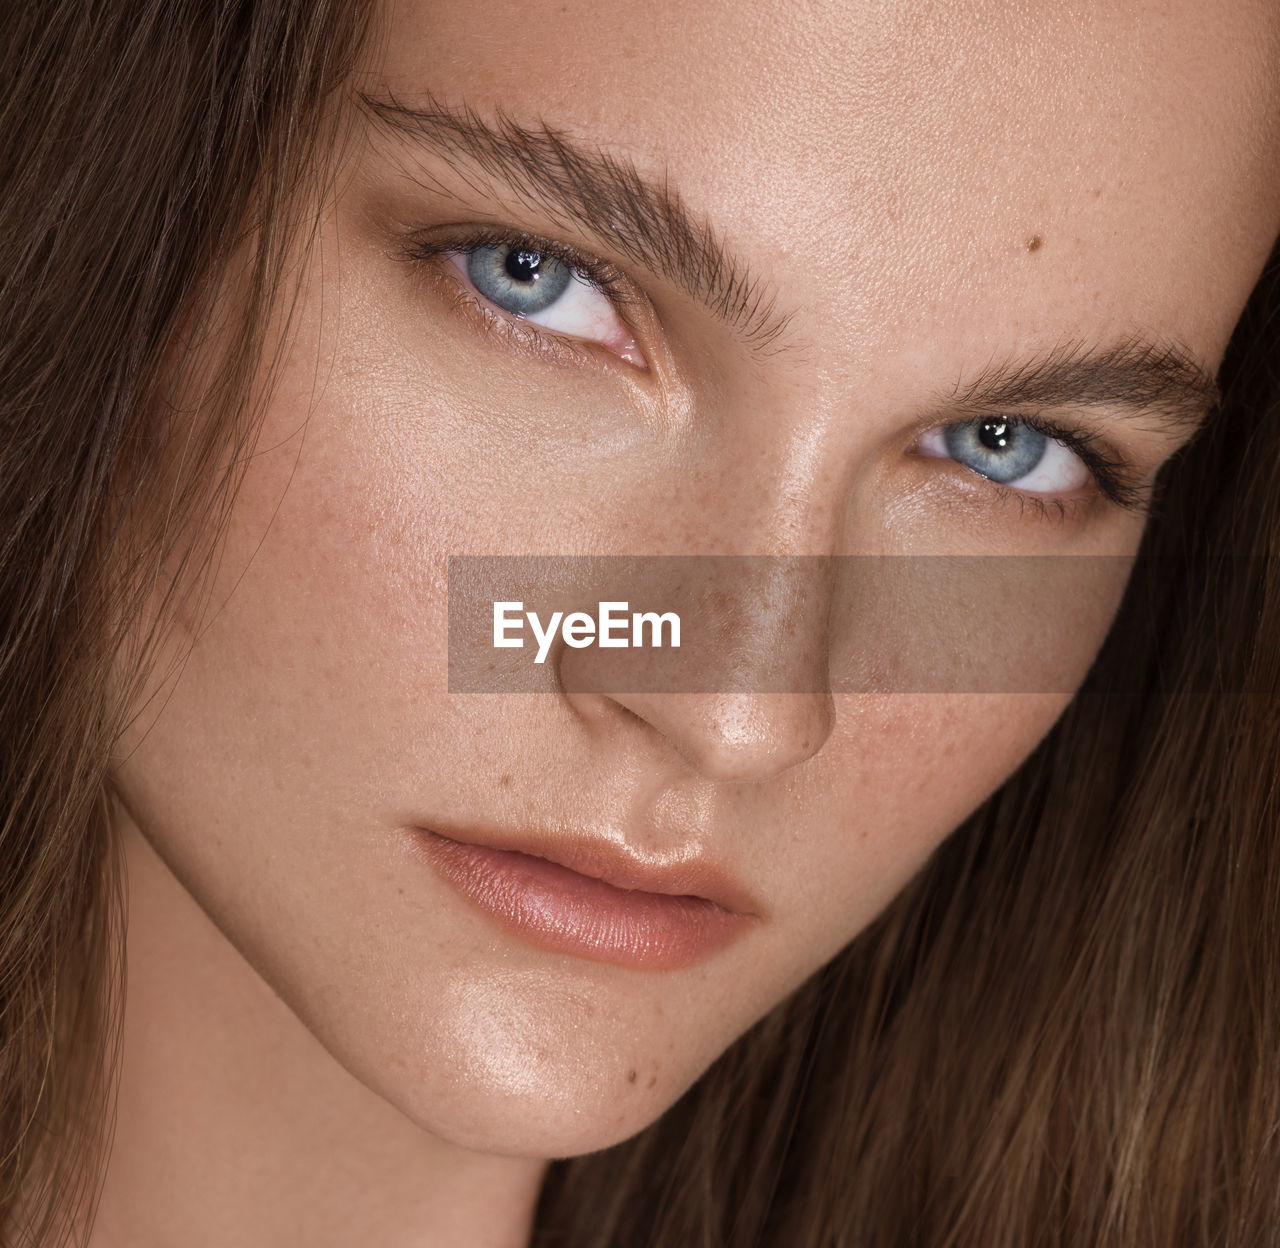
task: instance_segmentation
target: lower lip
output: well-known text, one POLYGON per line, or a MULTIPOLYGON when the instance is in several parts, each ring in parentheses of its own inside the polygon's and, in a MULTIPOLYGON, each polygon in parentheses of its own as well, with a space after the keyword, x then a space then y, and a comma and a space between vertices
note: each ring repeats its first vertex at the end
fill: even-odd
POLYGON ((530 944, 546 950, 624 966, 669 970, 697 962, 739 937, 751 923, 751 916, 733 913, 706 898, 624 889, 529 854, 461 843, 423 829, 414 830, 435 871, 471 903, 530 944))

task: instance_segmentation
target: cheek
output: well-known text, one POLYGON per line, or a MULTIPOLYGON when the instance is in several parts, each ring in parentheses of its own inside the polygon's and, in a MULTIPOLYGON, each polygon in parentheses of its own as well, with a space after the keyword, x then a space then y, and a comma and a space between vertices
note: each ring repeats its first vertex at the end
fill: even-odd
POLYGON ((790 785, 776 809, 755 821, 778 830, 768 853, 773 863, 773 899, 790 921, 778 979, 766 989, 778 995, 834 955, 881 913, 937 848, 1015 769, 1049 730, 1069 701, 1064 693, 1027 694, 943 694, 837 695, 836 730, 821 754, 811 761, 808 783, 790 785))
MULTIPOLYGON (((596 963, 556 967, 499 939, 436 880, 414 870, 395 835, 409 812, 440 810, 453 800, 472 816, 489 813, 502 784, 528 799, 556 765, 556 745, 535 716, 495 714, 492 699, 451 699, 446 695, 444 555, 465 505, 436 487, 433 516, 404 503, 407 474, 362 476, 341 437, 299 447, 285 437, 297 413, 276 407, 247 474, 202 613, 183 612, 117 753, 113 777, 127 809, 161 859, 222 935, 344 1067, 419 1125, 470 1147, 545 1156, 587 1151, 635 1132, 679 1094, 730 1037, 705 1022, 690 1025, 676 1054, 669 1011, 697 1020, 692 983, 663 984, 596 963)), ((487 535, 472 511, 467 540, 484 544, 487 535)))

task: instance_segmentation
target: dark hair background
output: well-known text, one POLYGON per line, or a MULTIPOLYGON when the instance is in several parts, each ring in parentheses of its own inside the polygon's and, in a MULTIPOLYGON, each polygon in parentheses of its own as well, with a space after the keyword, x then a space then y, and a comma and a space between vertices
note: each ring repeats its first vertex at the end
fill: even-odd
MULTIPOLYGON (((997 1248, 1097 1245, 1264 1245, 1279 1228, 1280 840, 1276 835, 1278 596, 1270 561, 1280 501, 1280 288, 1274 264, 1253 298, 1222 371, 1227 401, 1206 435, 1171 467, 1144 563, 1099 669, 1118 662, 1145 693, 1082 695, 1025 767, 957 833, 869 931, 744 1038, 658 1123, 620 1147, 552 1167, 534 1238, 546 1248, 730 1245, 997 1248)), ((181 545, 181 531, 218 530, 255 422, 248 396, 269 307, 288 296, 281 263, 342 143, 334 104, 372 27, 367 5, 326 0, 24 0, 7 8, 0 33, 0 793, 0 1244, 54 1245, 85 1221, 104 1155, 120 1002, 122 896, 105 810, 106 761, 127 696, 107 675, 124 647, 140 680, 155 640, 130 633, 145 597, 198 583, 202 555, 181 545), (248 299, 202 417, 168 407, 161 385, 219 311, 219 283, 233 256, 246 257, 248 299)))

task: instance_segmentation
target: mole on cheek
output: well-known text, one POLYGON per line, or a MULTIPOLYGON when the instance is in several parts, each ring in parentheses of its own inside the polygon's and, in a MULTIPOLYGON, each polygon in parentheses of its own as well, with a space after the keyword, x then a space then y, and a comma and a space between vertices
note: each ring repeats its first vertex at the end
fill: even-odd
POLYGON ((1026 245, 1026 249, 1029 253, 1033 253, 1041 249, 1044 243, 1043 236, 1036 234, 1029 239, 1026 245))

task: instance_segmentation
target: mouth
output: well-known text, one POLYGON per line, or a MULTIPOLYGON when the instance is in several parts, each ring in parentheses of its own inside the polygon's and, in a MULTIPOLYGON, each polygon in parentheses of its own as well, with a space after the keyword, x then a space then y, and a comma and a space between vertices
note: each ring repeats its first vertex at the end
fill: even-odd
POLYGON ((652 969, 674 969, 698 962, 742 936, 758 921, 758 906, 731 878, 707 860, 689 860, 675 865, 646 862, 607 842, 587 840, 554 843, 527 836, 518 846, 502 834, 416 826, 411 831, 435 872, 469 903, 507 931, 534 947, 616 965, 652 969))

